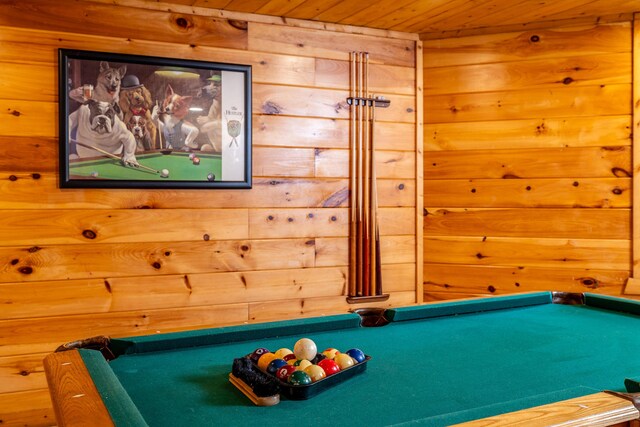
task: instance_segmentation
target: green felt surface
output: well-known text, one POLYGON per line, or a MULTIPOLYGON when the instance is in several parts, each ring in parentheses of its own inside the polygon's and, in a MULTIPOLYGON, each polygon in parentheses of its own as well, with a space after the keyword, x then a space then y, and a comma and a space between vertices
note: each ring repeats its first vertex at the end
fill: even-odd
MULTIPOLYGON (((166 155, 157 152, 150 154, 140 154, 135 157, 141 165, 157 170, 169 169, 169 180, 180 181, 207 181, 207 174, 214 173, 217 182, 221 179, 222 163, 220 155, 210 155, 202 153, 195 154, 200 160, 200 164, 196 166, 189 158, 189 153, 183 152, 176 152, 166 155)), ((119 160, 104 158, 92 160, 83 160, 70 162, 69 169, 69 174, 77 178, 84 177, 92 180, 91 173, 95 172, 99 173, 96 179, 117 179, 146 181, 151 180, 166 180, 160 174, 140 168, 122 166, 119 160)))
POLYGON ((377 426, 412 424, 439 426, 492 415, 588 394, 605 389, 624 391, 624 378, 640 376, 640 337, 637 332, 640 322, 637 316, 590 307, 540 304, 525 307, 398 322, 379 328, 348 328, 339 330, 302 332, 298 327, 294 335, 286 336, 282 330, 277 336, 257 338, 225 344, 124 355, 111 362, 110 366, 149 425, 160 426, 231 425, 341 425, 352 419, 360 425, 377 426), (366 371, 306 401, 283 401, 275 407, 256 407, 229 383, 227 378, 233 358, 246 354, 261 346, 275 350, 281 347, 291 347, 302 335, 314 339, 319 348, 334 347, 343 350, 358 346, 371 357, 366 371))

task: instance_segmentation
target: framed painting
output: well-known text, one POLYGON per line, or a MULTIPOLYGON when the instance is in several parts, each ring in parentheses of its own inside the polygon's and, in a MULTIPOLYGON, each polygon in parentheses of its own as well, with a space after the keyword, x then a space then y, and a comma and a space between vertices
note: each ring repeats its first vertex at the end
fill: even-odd
POLYGON ((126 188, 245 189, 251 187, 251 66, 190 60, 60 49, 59 53, 60 153, 60 186, 64 188, 126 188))

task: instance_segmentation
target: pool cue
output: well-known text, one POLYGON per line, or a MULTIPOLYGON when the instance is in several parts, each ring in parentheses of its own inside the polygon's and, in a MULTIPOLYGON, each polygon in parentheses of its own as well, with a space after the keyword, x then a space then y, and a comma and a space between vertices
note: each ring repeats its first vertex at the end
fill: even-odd
POLYGON ((349 255, 349 296, 356 295, 357 272, 357 254, 356 256, 357 238, 356 234, 357 226, 357 214, 356 210, 357 196, 357 192, 356 187, 357 183, 356 176, 356 114, 355 91, 356 63, 355 52, 350 52, 350 95, 351 99, 350 122, 350 150, 351 154, 350 177, 350 205, 351 209, 350 216, 349 241, 350 246, 349 255))
POLYGON ((376 112, 375 96, 372 96, 373 99, 371 107, 370 125, 371 145, 371 210, 372 256, 372 266, 371 278, 372 294, 378 295, 382 295, 382 281, 381 270, 380 243, 378 213, 377 186, 375 155, 375 110, 376 112))
POLYGON ((356 296, 363 296, 364 273, 366 270, 364 264, 365 261, 363 252, 364 246, 364 241, 363 202, 363 187, 362 183, 363 167, 363 162, 362 115, 363 111, 362 104, 362 56, 361 52, 356 52, 356 141, 357 145, 356 150, 357 168, 356 172, 357 188, 356 204, 357 214, 356 250, 357 256, 356 262, 357 266, 356 296))
POLYGON ((363 252, 364 262, 364 266, 363 295, 370 296, 372 280, 371 273, 373 265, 371 263, 371 246, 372 242, 370 230, 371 226, 371 211, 370 207, 371 195, 371 173, 370 139, 369 126, 369 110, 368 65, 369 55, 367 51, 362 53, 363 62, 362 73, 363 89, 362 93, 363 101, 363 115, 362 119, 363 133, 363 175, 362 179, 363 183, 364 239, 364 248, 363 252))
MULTIPOLYGON (((94 146, 73 139, 69 139, 73 142, 77 144, 96 151, 113 159, 120 161, 123 160, 118 156, 113 154, 94 146)), ((138 165, 137 167, 151 171, 155 173, 160 173, 160 171, 151 168, 143 165, 138 165)))

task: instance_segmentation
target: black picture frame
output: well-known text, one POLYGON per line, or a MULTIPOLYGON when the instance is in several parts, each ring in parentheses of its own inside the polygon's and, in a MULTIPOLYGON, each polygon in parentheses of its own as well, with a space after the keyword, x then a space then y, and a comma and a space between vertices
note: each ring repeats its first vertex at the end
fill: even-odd
POLYGON ((59 49, 60 188, 216 189, 251 189, 252 139, 251 66, 247 65, 77 50, 59 49))

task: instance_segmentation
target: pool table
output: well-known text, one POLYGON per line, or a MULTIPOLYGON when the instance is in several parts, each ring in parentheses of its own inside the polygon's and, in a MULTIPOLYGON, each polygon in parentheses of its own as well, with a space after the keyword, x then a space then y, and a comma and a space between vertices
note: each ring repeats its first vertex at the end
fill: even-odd
POLYGON ((72 343, 45 357, 45 370, 59 425, 81 425, 91 419, 92 425, 163 426, 229 425, 308 426, 346 425, 377 426, 404 425, 444 426, 462 423, 469 426, 615 425, 639 419, 635 396, 640 389, 640 302, 592 294, 569 294, 545 292, 410 306, 386 310, 376 317, 355 313, 118 339, 105 339, 97 349, 79 349, 72 343), (228 381, 233 359, 250 353, 256 348, 291 348, 300 337, 312 338, 321 350, 331 346, 343 351, 356 346, 369 356, 365 370, 323 390, 307 400, 290 400, 283 397, 277 406, 256 406, 228 381))
POLYGON ((163 178, 160 174, 144 168, 126 167, 118 160, 103 156, 95 158, 82 158, 69 161, 69 179, 85 179, 90 180, 113 179, 139 181, 161 181, 169 179, 173 181, 208 181, 207 175, 212 172, 218 182, 221 178, 222 163, 220 154, 209 154, 200 152, 194 153, 200 160, 200 164, 195 166, 189 158, 189 152, 174 151, 164 154, 160 151, 135 154, 139 164, 158 171, 169 169, 169 178, 163 178))

